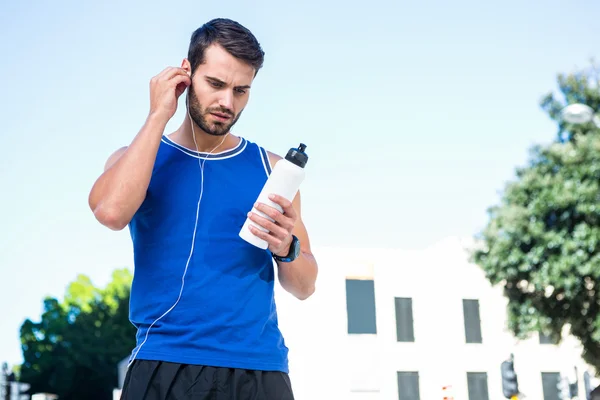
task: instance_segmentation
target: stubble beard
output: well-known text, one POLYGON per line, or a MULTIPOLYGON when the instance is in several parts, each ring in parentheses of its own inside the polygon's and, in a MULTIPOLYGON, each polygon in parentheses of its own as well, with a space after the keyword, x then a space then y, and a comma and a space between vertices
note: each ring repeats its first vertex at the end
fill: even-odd
POLYGON ((191 119, 201 130, 212 136, 221 136, 226 135, 239 119, 242 113, 241 111, 234 117, 229 119, 230 123, 225 123, 218 121, 210 122, 206 119, 212 112, 216 112, 225 114, 231 117, 233 116, 233 112, 231 110, 217 107, 206 109, 200 104, 193 90, 193 87, 189 87, 188 107, 191 119))

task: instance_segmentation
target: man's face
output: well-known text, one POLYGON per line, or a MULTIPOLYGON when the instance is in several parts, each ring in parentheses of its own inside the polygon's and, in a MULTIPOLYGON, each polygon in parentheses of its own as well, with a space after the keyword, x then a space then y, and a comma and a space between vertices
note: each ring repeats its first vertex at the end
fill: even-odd
MULTIPOLYGON (((213 45, 205 50, 205 62, 197 67, 192 76, 192 84, 188 89, 188 102, 190 115, 195 124, 208 134, 218 136, 225 135, 238 120, 249 99, 250 86, 254 78, 255 72, 253 67, 238 60, 221 47, 217 45, 213 45)), ((186 59, 183 64, 189 65, 186 59)))

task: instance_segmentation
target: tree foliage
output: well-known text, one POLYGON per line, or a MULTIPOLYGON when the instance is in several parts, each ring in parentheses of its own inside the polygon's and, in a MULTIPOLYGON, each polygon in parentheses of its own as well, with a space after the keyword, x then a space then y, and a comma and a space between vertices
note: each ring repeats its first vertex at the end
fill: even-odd
POLYGON ((543 97, 541 101, 541 107, 549 116, 553 120, 557 123, 559 128, 558 132, 557 141, 561 143, 572 141, 578 136, 596 131, 597 127, 591 122, 584 124, 570 124, 562 119, 560 114, 562 109, 567 105, 576 103, 589 105, 595 111, 600 112, 600 71, 592 60, 590 68, 580 70, 570 74, 559 74, 557 77, 557 84, 562 98, 557 98, 554 93, 550 92, 543 97))
POLYGON ((600 130, 594 124, 572 125, 561 119, 560 110, 570 103, 584 103, 600 111, 600 91, 597 71, 593 68, 566 75, 558 75, 559 97, 551 93, 542 98, 541 107, 558 125, 558 136, 550 145, 532 147, 528 165, 516 170, 516 179, 506 185, 499 204, 488 209, 490 220, 478 237, 478 247, 472 251, 473 261, 481 267, 492 284, 502 285, 508 301, 509 328, 519 338, 525 338, 536 332, 541 332, 559 341, 565 327, 581 341, 584 349, 582 357, 600 372, 600 130))
POLYGON ((28 319, 21 325, 21 339, 24 361, 20 369, 20 380, 31 384, 30 393, 43 392, 58 394, 60 399, 69 400, 81 399, 98 400, 108 400, 112 398, 112 391, 117 385, 117 364, 128 355, 135 344, 135 330, 128 318, 129 304, 129 292, 132 276, 127 269, 113 271, 112 280, 104 289, 96 288, 87 276, 80 275, 67 288, 64 300, 60 302, 54 298, 45 298, 41 319, 38 323, 28 319))

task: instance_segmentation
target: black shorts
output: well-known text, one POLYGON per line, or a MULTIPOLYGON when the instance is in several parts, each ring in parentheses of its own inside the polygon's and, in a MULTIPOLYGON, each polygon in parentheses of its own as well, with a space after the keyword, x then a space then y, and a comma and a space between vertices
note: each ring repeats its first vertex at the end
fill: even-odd
POLYGON ((250 370, 181 364, 157 361, 135 360, 128 370, 125 377, 121 400, 294 400, 289 375, 283 372, 250 370))

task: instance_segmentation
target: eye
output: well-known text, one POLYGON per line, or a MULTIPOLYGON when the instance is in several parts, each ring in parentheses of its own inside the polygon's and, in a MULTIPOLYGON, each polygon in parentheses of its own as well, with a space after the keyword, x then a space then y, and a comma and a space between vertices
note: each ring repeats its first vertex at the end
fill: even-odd
POLYGON ((216 88, 220 88, 222 87, 222 83, 214 81, 209 81, 210 85, 216 88))
POLYGON ((235 89, 236 93, 241 94, 245 94, 246 92, 246 90, 240 88, 236 88, 238 89, 235 89))

